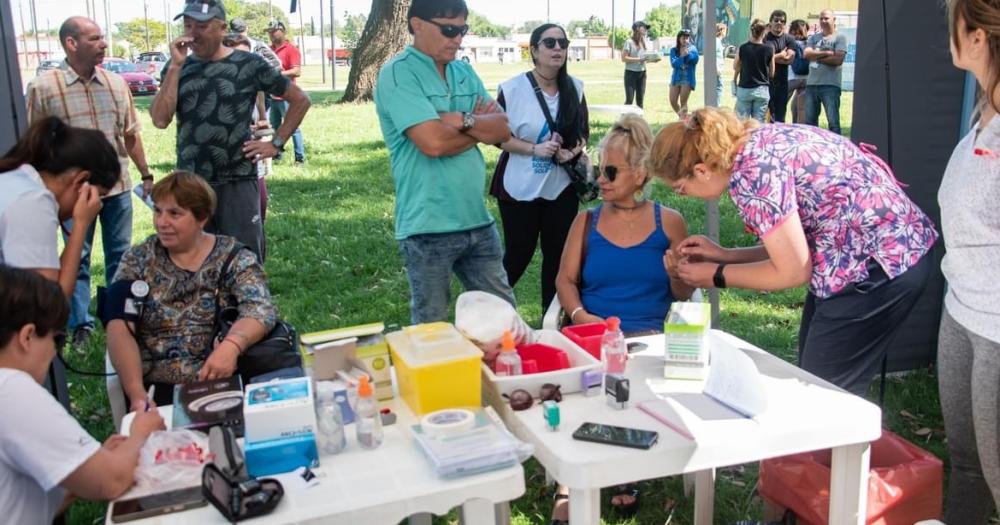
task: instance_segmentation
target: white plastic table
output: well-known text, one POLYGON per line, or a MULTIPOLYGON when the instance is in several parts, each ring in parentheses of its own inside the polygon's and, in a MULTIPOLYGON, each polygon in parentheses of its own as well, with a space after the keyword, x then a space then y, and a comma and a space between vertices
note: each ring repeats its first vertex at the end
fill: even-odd
POLYGON ((663 377, 664 335, 630 339, 647 344, 647 349, 632 355, 627 366, 632 398, 626 411, 608 407, 605 396, 566 395, 560 404, 561 426, 555 433, 546 427, 539 405, 524 411, 513 411, 507 406, 497 408, 512 433, 535 446, 535 456, 554 479, 570 488, 569 513, 572 525, 597 525, 600 521, 600 488, 629 482, 688 473, 695 473, 695 524, 712 524, 715 468, 820 449, 833 448, 829 523, 833 525, 860 525, 864 524, 869 470, 869 443, 881 435, 881 409, 737 338, 719 331, 713 331, 714 344, 729 344, 747 353, 762 374, 769 402, 768 411, 753 419, 742 417, 701 394, 702 381, 665 381, 663 377), (574 440, 571 435, 584 421, 657 431, 660 441, 647 451, 574 440), (671 420, 695 438, 690 440, 636 408, 638 402, 663 397, 673 411, 671 420))
MULTIPOLYGON (((451 480, 440 479, 433 472, 429 463, 412 439, 409 427, 417 422, 407 406, 398 399, 380 402, 381 409, 387 407, 397 414, 397 423, 384 427, 385 437, 383 444, 375 450, 364 450, 357 444, 353 424, 346 427, 348 448, 338 455, 321 455, 319 468, 314 469, 320 480, 320 485, 294 492, 285 484, 286 494, 276 509, 269 515, 252 520, 254 524, 265 525, 318 523, 373 524, 394 524, 409 517, 411 524, 431 524, 430 513, 441 515, 460 505, 463 523, 471 525, 503 524, 509 521, 508 502, 521 496, 525 490, 523 467, 519 464, 505 469, 451 480)), ((143 524, 228 524, 220 512, 210 506, 128 523, 143 524)), ((159 407, 169 429, 172 418, 172 407, 159 407)), ((127 432, 134 414, 128 414, 122 422, 122 431, 127 432)), ((109 506, 106 523, 111 523, 109 506)))

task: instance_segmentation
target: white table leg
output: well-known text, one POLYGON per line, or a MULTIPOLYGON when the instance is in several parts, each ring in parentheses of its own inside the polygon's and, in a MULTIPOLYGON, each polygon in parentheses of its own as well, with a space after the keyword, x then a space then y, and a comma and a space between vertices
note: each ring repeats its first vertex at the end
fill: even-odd
POLYGON ((432 515, 429 513, 418 513, 410 516, 408 520, 408 525, 432 525, 432 515))
POLYGON ((870 454, 870 443, 864 443, 837 447, 832 450, 829 525, 863 525, 866 521, 866 515, 870 454))
POLYGON ((494 504, 488 500, 480 498, 476 498, 467 501, 462 505, 460 513, 460 525, 496 525, 494 504))
POLYGON ((598 525, 600 522, 600 489, 571 489, 569 491, 569 521, 571 525, 598 525))
POLYGON ((695 473, 695 498, 694 521, 694 525, 711 525, 713 522, 714 506, 715 484, 715 469, 702 470, 695 473))

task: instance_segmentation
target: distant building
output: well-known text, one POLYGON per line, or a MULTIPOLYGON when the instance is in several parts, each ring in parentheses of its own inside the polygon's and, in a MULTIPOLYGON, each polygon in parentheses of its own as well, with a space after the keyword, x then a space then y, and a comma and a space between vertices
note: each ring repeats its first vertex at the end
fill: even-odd
POLYGON ((468 35, 463 39, 461 48, 458 53, 458 58, 467 62, 475 64, 480 63, 499 63, 501 52, 503 55, 503 63, 513 63, 520 62, 522 58, 521 48, 517 40, 511 39, 488 37, 481 37, 474 35, 468 35))

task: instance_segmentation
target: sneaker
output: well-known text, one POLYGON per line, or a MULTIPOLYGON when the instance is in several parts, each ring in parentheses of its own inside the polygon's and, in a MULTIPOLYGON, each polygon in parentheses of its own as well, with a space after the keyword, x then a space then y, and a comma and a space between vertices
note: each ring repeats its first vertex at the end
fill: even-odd
POLYGON ((94 329, 94 327, 90 325, 80 325, 73 331, 72 344, 73 348, 78 349, 85 347, 88 343, 94 329))
POLYGON ((296 157, 294 162, 298 165, 301 165, 305 163, 305 158, 303 157, 296 157))

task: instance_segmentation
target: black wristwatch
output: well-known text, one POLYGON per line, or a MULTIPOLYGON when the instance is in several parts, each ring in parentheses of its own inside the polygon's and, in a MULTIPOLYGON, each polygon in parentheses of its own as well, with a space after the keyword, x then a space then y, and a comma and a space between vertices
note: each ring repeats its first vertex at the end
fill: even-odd
POLYGON ((275 133, 272 139, 271 144, 276 148, 279 153, 283 151, 285 144, 285 140, 281 138, 281 136, 275 133))
POLYGON ((726 281, 724 275, 724 269, 727 265, 724 263, 719 263, 713 277, 713 283, 715 288, 721 289, 726 288, 726 281))
POLYGON ((470 130, 474 127, 476 120, 475 116, 471 113, 463 112, 462 115, 462 124, 461 131, 466 132, 470 130))

